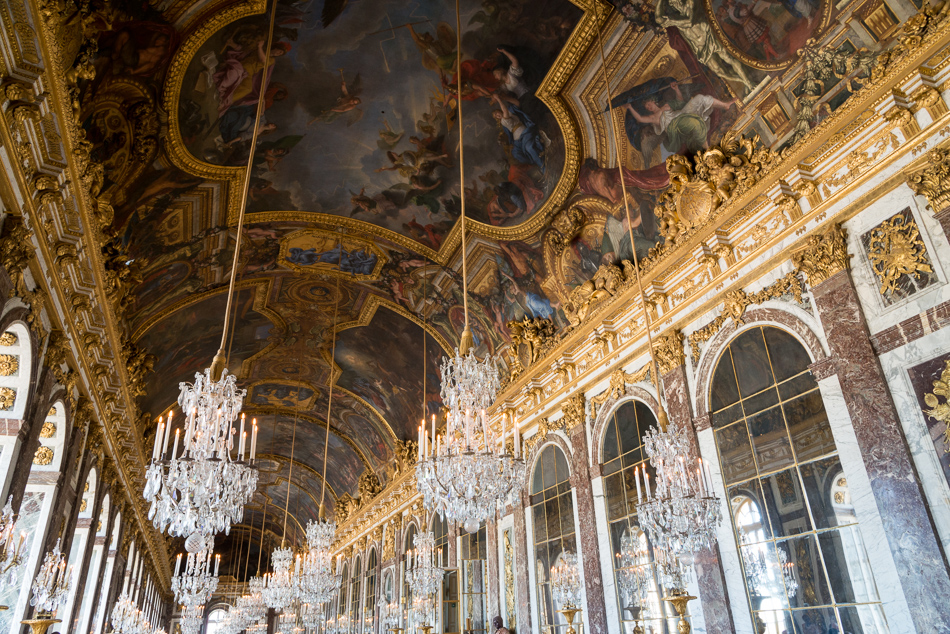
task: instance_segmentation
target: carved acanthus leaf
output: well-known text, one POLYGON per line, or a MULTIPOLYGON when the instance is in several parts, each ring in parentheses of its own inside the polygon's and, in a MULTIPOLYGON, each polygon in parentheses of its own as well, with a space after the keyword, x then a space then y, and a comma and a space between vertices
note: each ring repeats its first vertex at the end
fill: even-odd
POLYGON ((654 341, 654 353, 660 374, 664 375, 675 368, 685 364, 685 355, 683 349, 684 336, 679 330, 673 330, 671 333, 654 341))
POLYGON ((824 233, 812 236, 807 240, 806 245, 794 253, 792 259, 797 269, 804 274, 812 287, 816 286, 840 271, 848 269, 850 257, 847 252, 846 233, 839 223, 835 223, 824 233))
POLYGON ((907 180, 907 186, 917 195, 926 196, 928 203, 928 208, 935 213, 939 213, 950 207, 950 150, 937 148, 930 151, 927 157, 926 168, 909 176, 907 180))

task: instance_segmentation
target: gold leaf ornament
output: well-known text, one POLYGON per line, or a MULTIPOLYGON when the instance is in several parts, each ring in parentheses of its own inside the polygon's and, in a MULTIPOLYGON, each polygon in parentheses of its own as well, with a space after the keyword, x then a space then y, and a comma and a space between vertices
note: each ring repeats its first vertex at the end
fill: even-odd
POLYGON ((945 452, 950 453, 950 359, 948 359, 942 372, 940 378, 933 382, 933 392, 925 394, 924 399, 930 410, 923 410, 930 417, 945 425, 944 436, 945 452))
POLYGON ((915 222, 906 218, 903 214, 897 214, 872 230, 870 242, 868 246, 868 254, 872 267, 880 282, 880 291, 882 295, 897 291, 901 277, 907 275, 919 279, 922 272, 933 272, 926 256, 926 250, 915 222))

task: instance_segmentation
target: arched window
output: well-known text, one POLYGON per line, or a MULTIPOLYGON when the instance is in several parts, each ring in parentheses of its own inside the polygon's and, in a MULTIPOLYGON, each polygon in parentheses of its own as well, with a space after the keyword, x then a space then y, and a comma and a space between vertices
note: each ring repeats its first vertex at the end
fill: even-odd
MULTIPOLYGON (((29 331, 22 323, 12 324, 0 337, 0 418, 22 419, 30 392, 31 370, 31 352, 29 331)), ((0 435, 0 490, 3 494, 0 505, 5 503, 11 475, 11 465, 20 445, 15 426, 8 430, 9 435, 0 435)))
POLYGON ((205 634, 219 634, 222 622, 225 617, 227 611, 221 606, 210 611, 207 617, 207 622, 205 634))
POLYGON ((807 366, 812 363, 804 347, 791 334, 774 327, 757 327, 740 333, 724 351, 715 369, 710 394, 711 419, 742 562, 750 607, 757 626, 772 634, 787 632, 888 632, 854 513, 836 509, 835 495, 842 469, 819 389, 807 366))
POLYGON ((576 552, 575 529, 572 495, 566 458, 560 449, 552 444, 543 448, 534 468, 530 499, 533 528, 535 555, 535 568, 538 602, 538 621, 540 630, 553 634, 566 631, 567 625, 564 617, 555 611, 562 607, 554 605, 550 587, 550 571, 562 552, 576 552))
POLYGON ((361 563, 361 558, 357 555, 353 568, 351 578, 350 605, 349 612, 350 632, 359 632, 360 607, 360 598, 361 576, 362 572, 361 563))
POLYGON ((460 595, 461 593, 462 621, 464 626, 463 631, 482 632, 487 632, 486 603, 486 591, 485 578, 487 561, 486 530, 484 523, 476 532, 463 535, 461 539, 461 569, 462 573, 460 595))
MULTIPOLYGON (((451 569, 445 571, 443 577, 442 592, 441 626, 441 632, 459 632, 458 621, 458 581, 457 570, 451 569)), ((448 523, 437 514, 433 519, 432 523, 437 558, 441 555, 442 565, 449 568, 454 568, 454 563, 449 563, 449 553, 448 542, 449 536, 448 523)))
POLYGON ((372 549, 367 561, 366 578, 364 586, 363 615, 364 624, 363 631, 368 632, 372 631, 375 616, 376 596, 376 578, 377 556, 376 550, 372 549))
POLYGON ((341 583, 338 596, 337 617, 344 616, 347 612, 346 607, 346 602, 347 594, 349 589, 348 585, 349 577, 349 564, 345 563, 342 568, 341 583))
POLYGON ((636 469, 645 467, 652 478, 656 475, 643 450, 643 438, 648 430, 656 426, 656 418, 650 408, 640 401, 626 401, 615 410, 606 424, 602 446, 602 472, 615 575, 620 620, 623 628, 631 632, 636 625, 635 619, 644 620, 648 631, 663 632, 677 632, 675 612, 668 603, 662 601, 657 573, 647 539, 639 524, 636 507, 637 496, 636 469), (649 591, 644 613, 637 613, 638 601, 633 595, 634 581, 639 574, 653 581, 649 591), (623 541, 634 546, 634 555, 623 553, 623 541))

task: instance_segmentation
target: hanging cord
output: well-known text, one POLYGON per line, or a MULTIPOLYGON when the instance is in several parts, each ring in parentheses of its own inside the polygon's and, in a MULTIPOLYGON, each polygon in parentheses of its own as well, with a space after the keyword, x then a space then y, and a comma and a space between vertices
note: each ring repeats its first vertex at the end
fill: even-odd
MULTIPOLYGON (((290 494, 295 444, 296 431, 299 407, 299 400, 300 390, 298 385, 297 397, 295 402, 294 419, 292 438, 292 444, 290 462, 288 474, 287 499, 285 503, 285 509, 281 542, 281 549, 285 544, 286 531, 289 508, 290 494)), ((298 356, 298 366, 299 364, 299 354, 298 356)))
POLYGON ((277 0, 272 0, 268 34, 265 50, 265 59, 255 116, 238 217, 238 221, 233 258, 225 311, 225 320, 219 349, 212 362, 211 373, 213 380, 218 380, 225 366, 225 350, 228 340, 230 310, 232 306, 240 254, 240 250, 243 232, 243 226, 256 146, 259 133, 259 124, 263 112, 271 58, 277 5, 277 0))
MULTIPOLYGON (((423 429, 425 429, 426 419, 428 413, 427 408, 427 345, 426 322, 427 277, 427 260, 423 268, 423 293, 421 311, 423 319, 423 378, 422 411, 422 421, 423 429)), ((435 438, 433 438, 433 447, 435 442, 435 438)))
POLYGON ((261 562, 262 556, 264 549, 264 535, 266 523, 266 519, 268 500, 265 495, 265 501, 262 520, 262 526, 260 539, 259 554, 257 566, 256 576, 260 576, 261 562))
POLYGON ((464 177, 464 130, 462 114, 462 96, 461 87, 462 81, 461 77, 462 73, 461 63, 462 59, 461 42, 461 28, 459 0, 456 0, 456 15, 457 63, 456 67, 457 77, 457 102, 459 133, 460 198, 462 265, 463 289, 464 326, 459 346, 459 353, 465 355, 473 346, 473 338, 469 325, 468 297, 467 288, 467 257, 466 234, 465 194, 464 177))
MULTIPOLYGON (((646 300, 641 281, 639 261, 634 244, 634 236, 620 150, 620 146, 612 106, 612 97, 602 36, 602 30, 607 21, 606 18, 597 31, 603 73, 608 101, 608 106, 606 115, 609 121, 614 143, 618 173, 621 186, 631 250, 633 258, 638 291, 643 309, 654 384, 657 391, 658 415, 658 424, 661 431, 665 431, 669 423, 667 415, 662 404, 663 396, 660 377, 653 344, 649 312, 646 305, 646 300)), ((600 17, 599 4, 596 9, 598 21, 600 17)))
POLYGON ((324 505, 326 485, 326 474, 328 455, 328 449, 332 408, 333 384, 333 370, 335 358, 336 329, 340 296, 340 279, 343 273, 342 268, 342 257, 343 249, 341 232, 338 243, 339 252, 338 263, 338 274, 336 278, 336 295, 334 303, 334 314, 331 335, 331 354, 329 366, 328 393, 328 407, 326 421, 325 440, 321 494, 319 509, 319 517, 322 522, 325 516, 325 509, 324 505))

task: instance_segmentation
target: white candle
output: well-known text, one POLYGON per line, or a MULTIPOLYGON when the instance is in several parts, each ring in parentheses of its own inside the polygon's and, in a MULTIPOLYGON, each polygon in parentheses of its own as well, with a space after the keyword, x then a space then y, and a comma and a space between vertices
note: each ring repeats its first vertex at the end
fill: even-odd
POLYGON ((169 413, 169 419, 165 428, 164 439, 163 443, 162 456, 168 453, 168 446, 170 438, 170 432, 172 425, 172 421, 173 413, 171 410, 169 413))
POLYGON ((216 555, 216 560, 215 571, 214 576, 218 576, 218 574, 220 563, 221 558, 220 555, 216 555))
POLYGON ((251 461, 253 462, 256 458, 257 443, 258 433, 258 426, 255 419, 252 419, 252 431, 251 454, 251 461))
POLYGON ((652 494, 649 483, 649 474, 644 471, 644 478, 646 491, 647 499, 652 499, 652 494))
POLYGON ((500 441, 499 445, 499 455, 503 455, 505 452, 505 441, 506 425, 508 417, 507 413, 502 415, 502 428, 500 441))
POLYGON ((521 448, 521 442, 520 429, 516 420, 515 419, 514 423, 514 444, 515 458, 520 458, 521 448))
POLYGON ((182 558, 182 554, 180 553, 179 552, 176 559, 175 576, 178 576, 180 571, 180 567, 182 558))
POLYGON ((239 460, 243 462, 245 458, 246 432, 242 430, 240 441, 239 450, 239 460))
POLYGON ((704 476, 701 465, 697 470, 697 480, 699 484, 700 493, 701 497, 706 497, 706 493, 705 480, 704 476))
POLYGON ((431 433, 432 443, 434 444, 436 436, 436 418, 434 414, 432 417, 431 433))
POLYGON ((641 489, 639 475, 639 471, 640 467, 637 467, 635 471, 635 478, 637 486, 637 500, 639 504, 641 501, 641 489))
POLYGON ((174 446, 173 445, 173 450, 171 455, 171 459, 174 460, 178 451, 178 448, 180 437, 181 428, 176 429, 174 446))
POLYGON ((243 412, 241 416, 239 438, 241 438, 242 440, 239 453, 242 454, 241 459, 243 460, 243 438, 245 431, 245 415, 243 412))
POLYGON ((482 414, 483 432, 485 446, 485 450, 488 451, 490 450, 489 444, 489 426, 487 414, 484 408, 481 413, 482 414))
POLYGON ((704 469, 704 474, 707 480, 706 482, 707 490, 711 496, 713 489, 713 484, 711 474, 711 472, 708 461, 701 461, 704 469))
POLYGON ((152 459, 157 460, 159 456, 160 447, 163 439, 164 425, 160 416, 159 420, 156 433, 152 459))

